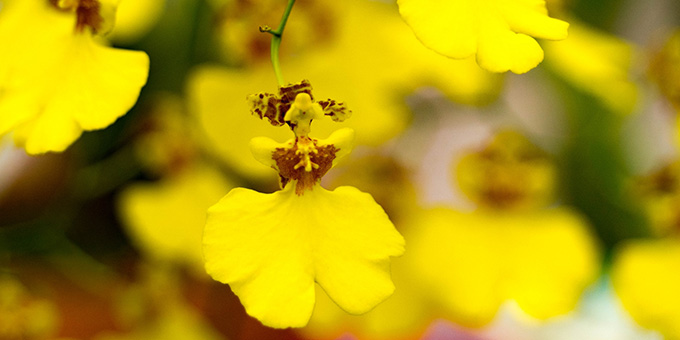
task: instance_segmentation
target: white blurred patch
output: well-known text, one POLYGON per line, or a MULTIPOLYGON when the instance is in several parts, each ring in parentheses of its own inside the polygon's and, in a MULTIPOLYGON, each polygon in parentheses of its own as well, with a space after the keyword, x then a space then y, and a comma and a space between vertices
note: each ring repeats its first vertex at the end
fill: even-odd
POLYGON ((643 329, 631 319, 621 305, 607 280, 603 280, 584 296, 578 309, 570 314, 543 322, 531 318, 526 315, 513 303, 506 304, 502 309, 493 324, 480 333, 492 340, 663 340, 662 336, 655 332, 643 329))
POLYGON ((623 138, 622 143, 629 168, 635 173, 642 174, 650 172, 667 163, 677 158, 678 153, 674 142, 677 134, 676 115, 669 103, 661 98, 656 97, 648 101, 641 112, 630 117, 624 126, 622 134, 623 138))
POLYGON ((4 193, 7 189, 22 172, 22 171, 30 160, 30 156, 25 153, 23 149, 15 148, 9 136, 5 136, 4 138, 0 138, 0 198, 4 197, 4 193))

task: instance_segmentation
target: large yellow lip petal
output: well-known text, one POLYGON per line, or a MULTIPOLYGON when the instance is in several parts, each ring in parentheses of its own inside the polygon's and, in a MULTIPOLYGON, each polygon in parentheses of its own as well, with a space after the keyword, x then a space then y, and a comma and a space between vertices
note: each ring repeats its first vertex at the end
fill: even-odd
POLYGON ((384 212, 369 195, 350 187, 341 187, 332 192, 317 186, 299 196, 294 193, 292 183, 283 190, 268 195, 241 188, 234 189, 217 204, 210 208, 204 235, 204 254, 207 272, 215 279, 230 285, 235 294, 239 296, 248 313, 270 327, 302 327, 309 321, 315 301, 314 286, 315 280, 340 307, 351 313, 364 313, 388 297, 394 290, 389 273, 389 257, 402 255, 404 239, 396 231, 384 212))
POLYGON ((462 59, 475 55, 480 66, 494 72, 504 72, 509 70, 515 73, 524 73, 538 65, 543 60, 543 53, 539 45, 532 37, 556 40, 566 39, 568 23, 548 17, 544 0, 490 0, 486 1, 466 0, 398 0, 399 9, 402 16, 411 27, 418 38, 423 44, 437 52, 454 59, 462 59))

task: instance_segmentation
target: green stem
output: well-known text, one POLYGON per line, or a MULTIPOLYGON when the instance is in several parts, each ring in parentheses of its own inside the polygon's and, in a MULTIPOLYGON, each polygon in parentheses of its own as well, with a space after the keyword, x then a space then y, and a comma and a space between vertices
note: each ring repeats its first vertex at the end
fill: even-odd
POLYGON ((281 20, 277 29, 275 30, 268 29, 263 31, 269 33, 273 35, 271 42, 271 59, 274 70, 278 83, 281 87, 285 85, 282 74, 280 69, 279 60, 279 49, 281 42, 284 29, 293 6, 296 0, 289 0, 281 20))

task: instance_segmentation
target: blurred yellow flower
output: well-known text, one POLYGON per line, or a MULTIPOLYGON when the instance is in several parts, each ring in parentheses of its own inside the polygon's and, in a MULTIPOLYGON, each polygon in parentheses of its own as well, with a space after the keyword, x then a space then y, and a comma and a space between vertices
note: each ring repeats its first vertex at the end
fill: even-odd
POLYGON ((0 56, 0 135, 12 132, 15 143, 25 148, 29 154, 38 154, 53 151, 63 151, 79 137, 83 131, 105 128, 127 112, 136 102, 140 89, 146 82, 149 64, 146 53, 109 48, 96 41, 98 35, 104 34, 112 28, 115 5, 113 1, 83 0, 76 1, 18 0, 2 1, 3 8, 0 12, 0 43, 3 47, 3 52, 0 56))
POLYGON ((618 249, 615 256, 611 274, 613 287, 618 295, 623 306, 637 323, 643 327, 659 331, 667 340, 675 340, 680 339, 680 293, 678 289, 680 282, 680 240, 675 238, 652 240, 637 240, 628 242, 618 249))
POLYGON ((509 70, 515 73, 525 73, 538 65, 543 59, 543 52, 537 42, 532 37, 554 40, 561 40, 567 37, 568 23, 549 17, 543 0, 491 0, 487 1, 459 0, 440 1, 436 0, 398 0, 400 13, 424 45, 450 58, 462 59, 474 56, 481 67, 494 72, 504 72, 509 70))
POLYGON ((635 46, 613 35, 602 32, 575 21, 570 28, 569 38, 559 42, 547 42, 544 46, 546 54, 546 65, 575 86, 594 95, 608 107, 616 112, 626 114, 632 112, 636 105, 639 91, 637 85, 632 81, 633 77, 631 72, 635 55, 635 46))
POLYGON ((268 326, 277 328, 301 327, 307 324, 315 303, 315 281, 344 310, 353 314, 365 313, 391 295, 394 289, 389 273, 390 257, 402 255, 404 248, 404 241, 380 206, 376 204, 371 196, 352 187, 341 187, 329 192, 319 185, 319 180, 334 164, 337 160, 350 152, 353 133, 350 129, 340 129, 323 141, 308 136, 312 121, 324 114, 332 116, 338 112, 313 100, 310 83, 304 82, 280 88, 280 95, 260 94, 250 98, 255 113, 261 112, 273 100, 276 109, 270 114, 260 115, 276 125, 282 120, 294 130, 295 138, 281 144, 265 137, 255 138, 251 144, 255 158, 279 172, 282 190, 271 194, 264 194, 242 188, 233 189, 219 202, 209 209, 204 237, 205 270, 216 280, 229 284, 233 292, 239 297, 247 312, 268 326))
POLYGON ((418 228, 411 228, 409 235, 409 256, 413 262, 413 273, 421 278, 424 291, 429 292, 431 301, 440 301, 441 314, 463 325, 479 327, 492 321, 502 304, 512 300, 527 314, 540 320, 567 313, 575 307, 584 289, 596 279, 599 273, 598 252, 587 223, 579 214, 565 207, 546 207, 551 204, 555 183, 555 169, 546 153, 515 132, 501 132, 482 149, 465 156, 457 168, 457 177, 464 192, 478 205, 479 209, 470 213, 458 212, 448 208, 436 208, 418 213, 418 228))
MULTIPOLYGON (((324 0, 310 5, 297 4, 291 15, 291 24, 297 20, 317 22, 299 17, 306 15, 324 19, 322 28, 315 27, 313 39, 304 34, 308 30, 294 25, 287 28, 282 46, 281 67, 286 76, 310 79, 317 87, 342 98, 356 111, 365 113, 341 124, 355 130, 358 144, 374 146, 379 145, 396 136, 407 126, 410 120, 404 97, 419 87, 434 86, 456 102, 467 104, 488 103, 496 97, 502 84, 502 77, 479 68, 473 60, 453 61, 443 58, 424 47, 417 41, 396 12, 393 5, 374 1, 348 0, 340 4, 336 1, 324 0), (303 48, 311 38, 315 48, 303 48), (320 8, 327 8, 325 12, 312 12, 320 8), (315 36, 325 32, 323 37, 315 36)), ((265 135, 281 140, 286 138, 287 131, 260 124, 255 118, 241 115, 247 108, 243 99, 247 94, 257 92, 262 84, 276 82, 271 70, 268 49, 269 35, 247 33, 245 37, 235 38, 239 45, 254 48, 243 53, 253 60, 240 62, 251 66, 244 69, 229 69, 217 66, 206 66, 198 68, 188 81, 188 92, 191 106, 218 154, 241 174, 250 177, 263 178, 270 174, 242 151, 253 136, 265 135), (263 43, 267 49, 262 53, 263 43)), ((322 121, 315 123, 315 133, 326 137, 337 127, 322 121)), ((244 32, 237 22, 232 21, 229 29, 244 32)), ((247 12, 256 17, 250 21, 261 22, 258 13, 247 12)), ((278 9, 277 19, 283 9, 278 9)), ((286 2, 278 2, 282 8, 286 2)), ((236 34, 230 31, 221 34, 236 34)))
POLYGON ((144 170, 154 177, 161 177, 158 181, 133 183, 122 190, 118 198, 118 209, 124 226, 133 243, 149 260, 188 265, 198 273, 204 274, 201 246, 202 234, 207 209, 223 196, 224 192, 235 186, 216 169, 200 158, 196 130, 192 121, 187 118, 180 99, 170 95, 161 95, 151 101, 153 109, 147 113, 147 119, 143 123, 145 129, 134 145, 138 160, 143 166, 144 170))

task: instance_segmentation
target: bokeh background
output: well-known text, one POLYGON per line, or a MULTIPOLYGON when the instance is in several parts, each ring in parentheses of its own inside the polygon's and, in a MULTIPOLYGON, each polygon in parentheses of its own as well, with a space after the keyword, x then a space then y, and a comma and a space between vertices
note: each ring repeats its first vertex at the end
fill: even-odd
POLYGON ((675 0, 547 0, 549 14, 571 23, 569 39, 557 42, 540 41, 546 55, 542 64, 526 74, 493 74, 479 68, 473 60, 450 60, 423 47, 400 17, 395 1, 347 0, 297 0, 282 42, 281 65, 286 82, 310 79, 316 96, 344 101, 354 113, 346 123, 316 122, 312 134, 322 138, 343 125, 356 129, 356 150, 321 181, 327 189, 349 184, 374 195, 406 240, 406 254, 392 262, 395 295, 364 316, 351 316, 338 309, 318 288, 317 304, 310 325, 301 329, 271 330, 248 316, 228 286, 214 281, 202 270, 201 239, 206 209, 238 185, 269 193, 278 189, 277 174, 253 160, 247 144, 251 137, 266 136, 282 141, 292 136, 285 127, 275 128, 251 115, 245 99, 251 93, 276 91, 277 84, 269 59, 270 35, 258 32, 259 25, 277 26, 287 0, 122 0, 115 29, 108 37, 113 46, 148 52, 151 60, 149 79, 133 109, 107 129, 86 133, 65 152, 29 157, 6 136, 0 140, 0 339, 528 339, 680 339, 680 179, 678 115, 680 108, 680 3, 675 0))

